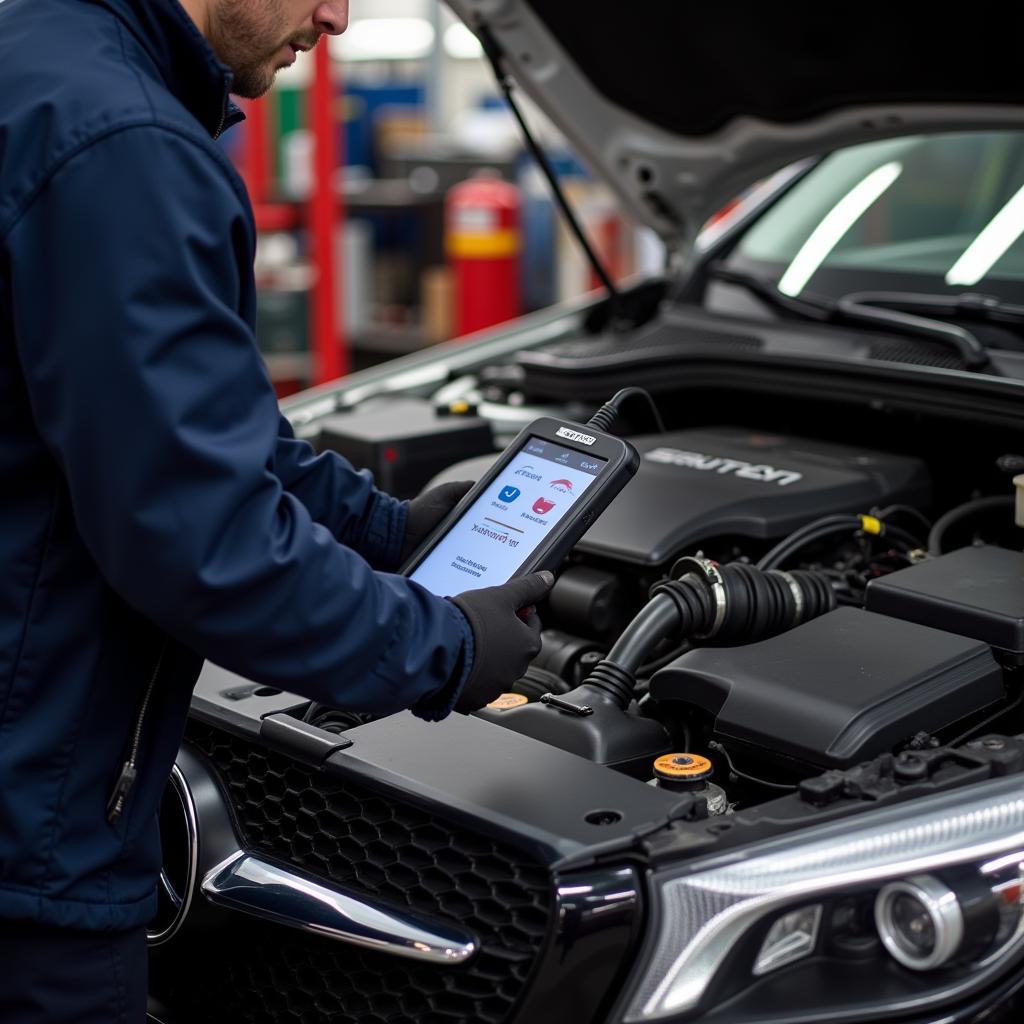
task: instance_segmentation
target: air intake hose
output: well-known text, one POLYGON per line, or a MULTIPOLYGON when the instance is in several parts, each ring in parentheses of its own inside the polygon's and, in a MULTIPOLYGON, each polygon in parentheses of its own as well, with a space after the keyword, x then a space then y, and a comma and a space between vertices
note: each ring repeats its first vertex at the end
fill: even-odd
POLYGON ((651 599, 626 628, 605 659, 594 668, 583 684, 601 688, 625 709, 633 698, 637 671, 661 641, 674 638, 741 644, 767 639, 835 608, 835 598, 828 577, 814 571, 762 571, 751 565, 737 563, 721 566, 700 557, 685 557, 674 565, 669 579, 657 582, 651 589, 651 599))

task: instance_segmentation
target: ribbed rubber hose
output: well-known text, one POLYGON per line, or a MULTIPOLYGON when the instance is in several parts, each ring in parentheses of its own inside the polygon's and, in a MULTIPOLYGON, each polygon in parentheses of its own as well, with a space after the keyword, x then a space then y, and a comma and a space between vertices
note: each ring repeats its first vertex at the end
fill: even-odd
POLYGON ((671 638, 704 638, 718 642, 749 643, 775 635, 834 608, 835 598, 829 578, 820 573, 801 571, 786 573, 760 570, 752 566, 738 563, 716 568, 717 581, 690 572, 678 579, 662 580, 653 587, 651 599, 626 628, 606 658, 595 667, 582 685, 594 685, 612 696, 624 709, 632 699, 637 672, 661 641, 671 638))

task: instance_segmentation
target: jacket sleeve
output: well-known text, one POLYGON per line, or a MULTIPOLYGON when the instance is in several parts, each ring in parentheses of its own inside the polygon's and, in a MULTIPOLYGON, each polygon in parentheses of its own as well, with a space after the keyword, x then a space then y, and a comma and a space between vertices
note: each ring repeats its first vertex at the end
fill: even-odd
POLYGON ((307 441, 295 438, 290 423, 281 415, 273 469, 285 489, 304 504, 313 519, 327 527, 338 540, 360 553, 375 569, 397 570, 405 532, 407 504, 377 490, 369 471, 356 471, 348 461, 335 452, 316 453, 307 441))
POLYGON ((280 459, 278 406, 248 325, 238 311, 251 301, 252 230, 240 184, 209 147, 170 128, 153 125, 123 129, 90 144, 53 173, 0 243, 10 267, 14 334, 37 427, 66 480, 78 530, 103 576, 125 600, 200 654, 238 674, 328 703, 383 714, 411 706, 425 717, 439 717, 450 709, 467 669, 472 632, 457 608, 406 579, 373 571, 365 558, 338 542, 332 530, 357 537, 370 520, 353 499, 329 528, 315 521, 300 496, 308 487, 294 459, 287 474, 295 493, 285 488, 274 466, 280 459))

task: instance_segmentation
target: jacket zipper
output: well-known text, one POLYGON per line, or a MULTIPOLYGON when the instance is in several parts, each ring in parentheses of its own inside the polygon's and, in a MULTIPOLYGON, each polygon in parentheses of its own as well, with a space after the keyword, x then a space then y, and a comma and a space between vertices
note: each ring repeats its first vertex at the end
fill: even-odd
POLYGON ((220 119, 218 126, 212 137, 215 142, 222 134, 227 117, 230 94, 226 92, 223 99, 222 108, 220 119))
POLYGON ((135 719, 132 743, 128 758, 124 763, 113 791, 107 803, 107 820, 112 825, 116 823, 122 814, 128 796, 137 777, 137 761, 145 719, 152 697, 168 643, 165 637, 154 669, 135 719))

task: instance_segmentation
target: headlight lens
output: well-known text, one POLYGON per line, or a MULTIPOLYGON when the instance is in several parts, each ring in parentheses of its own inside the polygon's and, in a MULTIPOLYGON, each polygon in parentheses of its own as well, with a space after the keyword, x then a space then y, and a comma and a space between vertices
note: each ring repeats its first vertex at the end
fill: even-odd
POLYGON ((875 919, 881 940, 892 957, 907 968, 924 971, 936 968, 949 962, 961 948, 964 932, 963 913, 956 893, 938 879, 926 875, 887 884, 880 891, 875 902, 875 919))
POLYGON ((660 921, 627 1005, 626 1022, 657 1021, 707 1008, 788 970, 810 970, 818 961, 840 971, 848 957, 886 972, 888 1006, 901 989, 920 998, 923 976, 935 984, 935 998, 961 994, 970 983, 992 977, 1022 945, 1021 866, 1024 861, 1024 799, 1019 778, 1009 777, 844 820, 694 865, 683 875, 654 877, 660 921))

